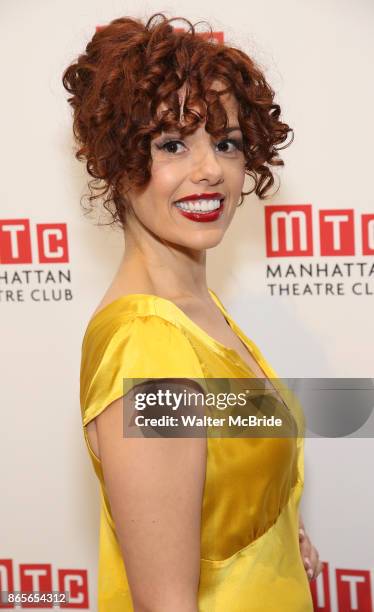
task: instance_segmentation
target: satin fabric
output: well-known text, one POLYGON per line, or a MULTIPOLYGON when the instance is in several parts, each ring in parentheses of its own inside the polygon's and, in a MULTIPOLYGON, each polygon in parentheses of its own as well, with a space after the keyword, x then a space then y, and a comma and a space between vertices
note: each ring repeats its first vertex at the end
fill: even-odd
MULTIPOLYGON (((303 440, 304 425, 302 411, 288 389, 281 383, 272 381, 291 412, 297 426, 298 435, 291 438, 207 438, 207 463, 202 512, 200 581, 198 596, 198 612, 311 612, 313 608, 309 584, 300 554, 298 538, 298 509, 304 485, 303 440)), ((99 553, 98 612, 133 612, 131 596, 108 499, 100 461, 91 449, 85 426, 115 400, 125 394, 123 379, 176 377, 189 378, 255 378, 254 374, 236 351, 225 346, 210 336, 172 302, 161 297, 145 294, 131 294, 119 298, 99 311, 88 324, 82 346, 80 382, 80 399, 84 436, 93 466, 100 483, 101 513, 99 553)), ((258 348, 235 323, 213 291, 208 291, 231 327, 256 360, 267 378, 278 377, 258 348)))

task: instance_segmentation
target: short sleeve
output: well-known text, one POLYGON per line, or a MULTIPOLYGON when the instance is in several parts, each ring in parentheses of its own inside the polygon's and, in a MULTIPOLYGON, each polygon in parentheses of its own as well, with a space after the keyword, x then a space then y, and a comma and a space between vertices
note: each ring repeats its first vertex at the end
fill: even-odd
POLYGON ((147 315, 128 318, 119 322, 107 321, 87 331, 82 344, 80 380, 80 397, 82 420, 84 426, 97 416, 112 402, 124 395, 124 380, 162 378, 180 378, 203 379, 204 375, 199 359, 190 341, 183 329, 176 324, 157 315, 147 315))

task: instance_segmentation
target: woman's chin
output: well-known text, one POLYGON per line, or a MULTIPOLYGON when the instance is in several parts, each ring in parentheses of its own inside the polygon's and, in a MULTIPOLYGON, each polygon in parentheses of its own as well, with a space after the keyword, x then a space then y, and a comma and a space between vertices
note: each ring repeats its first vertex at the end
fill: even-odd
POLYGON ((181 245, 192 250, 205 250, 213 248, 217 246, 221 242, 223 238, 225 233, 221 231, 215 230, 208 230, 210 231, 196 232, 194 236, 190 236, 187 240, 185 236, 177 242, 181 245))

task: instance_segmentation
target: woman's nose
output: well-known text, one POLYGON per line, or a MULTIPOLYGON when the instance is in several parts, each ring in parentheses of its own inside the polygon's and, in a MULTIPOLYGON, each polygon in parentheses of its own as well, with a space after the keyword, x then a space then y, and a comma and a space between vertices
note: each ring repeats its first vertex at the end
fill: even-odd
POLYGON ((191 179, 194 182, 199 182, 205 179, 212 183, 220 182, 223 178, 223 169, 214 151, 211 146, 207 146, 198 151, 193 162, 193 167, 191 179))

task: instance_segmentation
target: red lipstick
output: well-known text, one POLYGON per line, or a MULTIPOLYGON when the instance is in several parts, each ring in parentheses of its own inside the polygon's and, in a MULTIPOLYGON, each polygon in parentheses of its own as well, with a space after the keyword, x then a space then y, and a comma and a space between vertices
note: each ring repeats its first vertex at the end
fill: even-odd
POLYGON ((222 213, 223 209, 224 194, 217 192, 204 193, 192 194, 185 196, 174 202, 176 204, 182 202, 207 199, 205 200, 220 200, 220 205, 217 209, 210 211, 197 211, 184 210, 176 206, 178 210, 182 215, 191 220, 198 222, 211 222, 217 220, 222 213))
POLYGON ((177 200, 175 203, 178 202, 189 201, 203 199, 217 199, 221 200, 224 198, 224 194, 216 192, 212 193, 210 193, 194 194, 186 196, 177 200))

